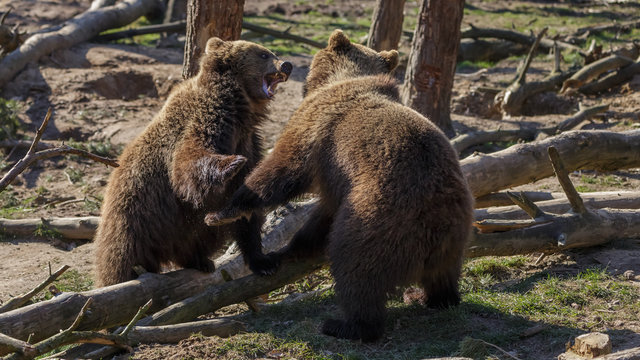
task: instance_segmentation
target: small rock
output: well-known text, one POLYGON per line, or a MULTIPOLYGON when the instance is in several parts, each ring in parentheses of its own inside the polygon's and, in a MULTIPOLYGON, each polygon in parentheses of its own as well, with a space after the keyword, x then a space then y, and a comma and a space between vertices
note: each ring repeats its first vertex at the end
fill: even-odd
POLYGON ((107 180, 100 176, 95 176, 97 177, 93 177, 90 181, 90 183, 96 186, 100 186, 101 187, 106 185, 107 184, 107 180))
POLYGON ((633 280, 635 277, 635 272, 632 270, 628 270, 623 273, 623 277, 627 280, 633 280))

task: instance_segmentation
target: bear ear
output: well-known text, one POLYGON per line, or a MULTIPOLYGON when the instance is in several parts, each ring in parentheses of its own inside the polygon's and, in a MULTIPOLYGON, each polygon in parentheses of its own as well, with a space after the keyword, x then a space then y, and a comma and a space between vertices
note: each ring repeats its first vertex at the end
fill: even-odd
POLYGON ((399 62, 399 55, 398 51, 394 50, 389 50, 391 51, 382 51, 379 53, 380 55, 384 60, 387 64, 390 71, 394 70, 397 66, 399 62))
POLYGON ((337 29, 332 32, 328 42, 328 47, 332 49, 345 48, 346 48, 352 45, 348 37, 344 34, 342 30, 338 29, 337 29))
POLYGON ((221 47, 225 44, 225 41, 217 37, 212 37, 207 41, 205 51, 206 54, 211 54, 221 47))

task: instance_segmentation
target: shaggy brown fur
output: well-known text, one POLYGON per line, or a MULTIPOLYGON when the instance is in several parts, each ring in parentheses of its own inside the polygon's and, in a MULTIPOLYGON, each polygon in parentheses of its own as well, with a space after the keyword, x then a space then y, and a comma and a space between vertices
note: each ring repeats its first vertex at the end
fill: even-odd
POLYGON ((249 214, 257 209, 284 202, 305 191, 317 191, 321 202, 312 216, 283 251, 270 255, 277 259, 293 258, 328 250, 337 295, 346 319, 325 321, 323 332, 336 337, 374 341, 383 334, 386 296, 398 287, 419 281, 425 290, 427 306, 442 307, 459 304, 458 283, 466 240, 471 227, 473 201, 454 151, 441 131, 424 117, 401 104, 395 82, 388 74, 397 64, 398 52, 379 52, 354 44, 339 30, 331 35, 328 47, 315 55, 307 79, 305 100, 291 119, 271 154, 250 174, 225 210, 207 215, 207 224, 220 224, 249 214))
POLYGON ((135 278, 133 266, 139 265, 151 272, 158 272, 162 264, 171 262, 182 267, 210 271, 214 271, 214 264, 208 257, 221 247, 227 235, 234 236, 254 270, 274 267, 261 252, 259 231, 263 220, 260 213, 230 225, 218 227, 207 227, 202 220, 207 211, 221 209, 261 157, 261 141, 255 127, 266 118, 268 102, 278 82, 286 80, 292 69, 291 63, 281 61, 270 51, 259 45, 243 41, 227 42, 213 37, 208 42, 197 76, 181 84, 172 92, 163 108, 146 129, 136 140, 127 146, 120 158, 120 166, 111 174, 102 209, 102 220, 95 239, 97 251, 96 260, 97 286, 106 286, 135 278))

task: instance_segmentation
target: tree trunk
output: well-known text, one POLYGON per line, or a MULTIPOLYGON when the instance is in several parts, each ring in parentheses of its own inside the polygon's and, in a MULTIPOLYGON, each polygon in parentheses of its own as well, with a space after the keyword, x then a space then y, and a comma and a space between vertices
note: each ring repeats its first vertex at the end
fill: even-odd
POLYGON ((377 0, 376 5, 373 12, 372 21, 368 37, 367 46, 377 51, 397 49, 402 32, 403 14, 405 0, 377 0))
POLYGON ((418 21, 414 35, 402 92, 402 99, 405 104, 421 113, 437 125, 450 137, 455 136, 450 117, 450 102, 460 36, 460 26, 463 14, 464 0, 437 1, 433 0, 423 0, 418 21))
POLYGON ((198 71, 199 59, 206 45, 207 40, 211 37, 216 36, 224 40, 236 40, 240 38, 242 27, 242 21, 244 0, 189 0, 187 11, 187 21, 186 38, 184 55, 183 78, 187 79, 195 75, 198 71))

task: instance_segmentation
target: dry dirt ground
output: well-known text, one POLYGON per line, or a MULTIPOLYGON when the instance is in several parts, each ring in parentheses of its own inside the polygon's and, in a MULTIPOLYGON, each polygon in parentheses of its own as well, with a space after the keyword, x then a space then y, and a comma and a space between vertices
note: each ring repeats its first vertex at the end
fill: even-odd
MULTIPOLYGON (((20 116, 24 133, 30 136, 41 122, 48 107, 54 107, 54 115, 43 139, 108 144, 114 154, 140 132, 159 109, 174 85, 181 81, 182 50, 178 48, 155 48, 131 45, 85 43, 66 50, 57 51, 35 64, 30 64, 3 90, 1 97, 18 101, 21 107, 20 116)), ((508 59, 500 62, 480 75, 469 77, 462 73, 456 75, 453 98, 454 126, 459 133, 475 129, 515 128, 519 126, 545 126, 559 122, 577 110, 578 102, 587 105, 609 103, 611 107, 604 115, 581 125, 580 129, 605 129, 621 131, 640 127, 640 77, 636 77, 624 86, 598 97, 543 95, 536 97, 524 111, 529 116, 501 119, 491 110, 489 97, 478 88, 502 86, 512 79, 519 60, 508 59)), ((110 169, 102 165, 81 159, 68 158, 43 161, 27 170, 6 192, 19 200, 33 198, 23 212, 13 213, 13 217, 38 217, 99 215, 99 204, 110 169), (55 203, 70 199, 87 200, 55 206, 55 203)), ((92 272, 92 243, 69 244, 40 239, 8 238, 0 243, 0 300, 5 301, 10 297, 27 291, 46 277, 49 265, 55 269, 67 263, 80 272, 92 272)), ((14 9, 6 22, 10 24, 20 24, 22 30, 31 31, 60 23, 89 7, 89 0, 61 0, 40 1, 30 0, 0 0, 0 11, 5 11, 10 3, 14 9)), ((263 133, 268 145, 272 145, 282 127, 301 100, 302 85, 311 60, 311 55, 286 56, 296 67, 288 83, 281 84, 272 105, 271 122, 264 124, 263 133)), ((630 170, 613 173, 613 181, 600 181, 591 185, 593 190, 640 190, 640 170, 630 170)), ((639 274, 638 262, 613 252, 588 257, 619 271, 632 268, 639 274)), ((349 1, 324 5, 321 10, 328 13, 363 13, 363 8, 372 6, 372 1, 349 1)), ((272 1, 249 1, 246 6, 250 12, 281 11, 291 13, 294 5, 272 1)), ((542 189, 561 190, 553 178, 518 188, 537 190, 542 189)), ((532 80, 544 76, 549 60, 537 59, 530 72, 532 80)), ((576 183, 581 183, 584 174, 571 174, 576 183)), ((186 342, 181 347, 192 348, 192 343, 186 342)), ((191 352, 190 356, 209 357, 191 352)), ((17 160, 15 153, 9 162, 17 160)), ((185 354, 177 352, 176 359, 185 354)))

